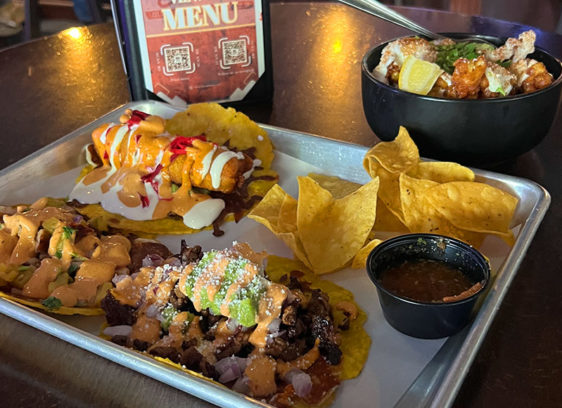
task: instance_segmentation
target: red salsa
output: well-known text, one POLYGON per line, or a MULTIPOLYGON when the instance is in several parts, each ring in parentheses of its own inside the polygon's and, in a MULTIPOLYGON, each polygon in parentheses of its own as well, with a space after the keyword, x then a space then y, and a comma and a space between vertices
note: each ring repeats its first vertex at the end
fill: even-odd
POLYGON ((382 286, 394 294, 417 301, 426 302, 448 302, 457 301, 466 298, 479 291, 483 287, 480 282, 475 284, 464 274, 458 269, 444 262, 426 259, 420 259, 418 260, 406 261, 399 265, 389 269, 382 274, 381 280, 382 286))

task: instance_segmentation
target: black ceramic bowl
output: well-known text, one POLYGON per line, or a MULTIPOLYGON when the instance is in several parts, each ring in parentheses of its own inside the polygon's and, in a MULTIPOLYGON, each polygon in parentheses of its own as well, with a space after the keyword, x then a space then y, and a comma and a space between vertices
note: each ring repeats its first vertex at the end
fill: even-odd
MULTIPOLYGON (((382 141, 394 140, 400 125, 406 127, 419 149, 422 156, 435 159, 461 162, 465 164, 487 166, 514 158, 536 146, 547 134, 556 116, 562 92, 562 68, 559 60, 538 47, 530 57, 542 62, 554 78, 553 85, 533 93, 492 99, 472 100, 459 100, 422 96, 397 89, 375 79, 371 73, 380 60, 381 52, 387 43, 383 43, 368 51, 362 62, 362 97, 365 116, 371 128, 382 141)), ((480 36, 500 46, 506 40, 485 36, 480 36)), ((453 38, 462 38, 463 34, 445 34, 453 38)))
POLYGON ((370 278, 376 286, 383 314, 391 326, 407 335, 419 338, 433 339, 451 336, 461 330, 470 321, 473 309, 479 296, 485 291, 490 279, 490 269, 487 260, 474 248, 458 240, 434 234, 407 234, 385 241, 377 246, 370 254, 367 261, 367 271, 370 278), (476 293, 464 299, 453 302, 418 302, 395 294, 384 287, 381 282, 381 276, 385 271, 406 261, 418 260, 429 259, 445 262, 463 272, 472 283, 482 282, 482 288, 476 293))

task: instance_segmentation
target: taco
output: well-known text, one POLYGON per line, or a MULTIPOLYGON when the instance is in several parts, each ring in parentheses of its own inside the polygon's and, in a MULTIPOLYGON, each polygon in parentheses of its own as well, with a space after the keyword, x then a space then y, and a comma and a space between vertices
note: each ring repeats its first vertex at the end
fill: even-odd
POLYGON ((132 239, 119 234, 102 235, 88 225, 84 217, 62 200, 43 198, 30 205, 21 205, 14 207, 1 207, 0 214, 2 220, 0 232, 0 296, 32 307, 60 314, 76 314, 89 315, 104 314, 99 305, 101 300, 118 279, 138 268, 149 251, 152 255, 169 256, 169 251, 165 246, 156 242, 143 239, 132 239))
POLYGON ((262 265, 267 254, 254 252, 247 244, 236 243, 231 249, 203 252, 199 246, 189 247, 182 241, 181 253, 161 262, 155 262, 118 282, 102 301, 108 325, 102 333, 116 343, 146 353, 166 363, 219 383, 236 391, 278 407, 299 406, 324 406, 330 403, 340 382, 358 375, 366 361, 371 339, 362 328, 367 317, 356 305, 350 292, 332 283, 318 279, 299 262, 270 256, 265 271, 262 265))
POLYGON ((127 110, 118 123, 103 124, 92 132, 92 142, 86 149, 88 165, 83 171, 69 198, 87 206, 77 206, 79 212, 89 217, 98 229, 106 230, 110 227, 143 235, 176 234, 192 233, 213 226, 215 235, 222 235, 218 227, 228 215, 237 221, 258 201, 277 180, 277 174, 270 169, 273 153, 273 147, 265 132, 246 116, 231 109, 225 109, 217 104, 197 104, 169 120, 142 112, 127 110))

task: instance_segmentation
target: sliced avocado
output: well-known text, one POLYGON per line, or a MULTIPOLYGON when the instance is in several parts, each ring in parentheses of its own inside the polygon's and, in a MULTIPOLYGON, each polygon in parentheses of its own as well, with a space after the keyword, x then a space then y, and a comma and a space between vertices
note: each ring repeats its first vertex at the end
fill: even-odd
POLYGON ((65 204, 66 206, 66 202, 64 199, 60 199, 52 198, 48 197, 46 207, 52 207, 59 208, 64 206, 65 204))
POLYGON ((174 318, 179 312, 175 309, 173 305, 169 304, 160 312, 163 318, 161 322, 161 326, 164 331, 168 331, 171 324, 174 318))
POLYGON ((6 282, 10 283, 14 281, 18 276, 20 272, 19 273, 18 268, 16 265, 8 264, 0 264, 0 279, 6 282))
POLYGON ((236 292, 229 301, 229 310, 230 316, 238 320, 240 324, 246 327, 250 327, 256 324, 256 320, 260 300, 266 291, 269 282, 264 278, 262 276, 256 275, 250 284, 236 292))
POLYGON ((220 311, 216 304, 214 302, 210 301, 208 295, 207 288, 203 287, 200 294, 201 302, 201 309, 206 309, 208 308, 211 312, 212 314, 216 315, 220 315, 220 311))
POLYGON ((95 305, 99 305, 100 304, 102 299, 106 296, 108 291, 113 288, 113 286, 112 282, 104 282, 103 284, 98 287, 95 300, 95 305))
POLYGON ((62 273, 59 273, 54 281, 49 283, 48 285, 48 289, 49 293, 51 293, 57 288, 61 286, 67 285, 70 281, 71 278, 70 278, 69 274, 65 272, 60 272, 62 273))
POLYGON ((45 230, 46 230, 51 234, 53 233, 59 224, 61 222, 55 217, 51 217, 44 221, 43 221, 42 225, 45 230))
POLYGON ((193 295, 193 289, 197 278, 201 273, 213 260, 217 254, 217 251, 210 251, 205 254, 199 262, 194 268, 186 280, 185 287, 186 294, 190 299, 193 295))
POLYGON ((214 307, 219 310, 224 301, 229 288, 240 276, 248 262, 248 261, 242 258, 232 261, 226 266, 225 272, 222 283, 220 288, 217 292, 213 301, 214 307))
POLYGON ((32 266, 20 266, 18 269, 18 274, 15 279, 11 282, 11 285, 21 290, 24 286, 29 280, 35 271, 35 268, 32 266))
POLYGON ((250 327, 256 324, 256 317, 257 309, 255 303, 249 298, 238 300, 230 303, 229 306, 230 317, 236 319, 242 326, 246 327, 250 327))

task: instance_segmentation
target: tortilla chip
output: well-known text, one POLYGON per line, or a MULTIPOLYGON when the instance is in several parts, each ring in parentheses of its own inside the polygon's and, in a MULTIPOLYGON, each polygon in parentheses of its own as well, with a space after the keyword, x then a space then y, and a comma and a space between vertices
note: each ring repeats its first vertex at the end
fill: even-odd
POLYGON ((299 194, 297 214, 297 225, 299 234, 308 259, 315 273, 321 274, 331 272, 344 266, 351 260, 363 245, 374 224, 376 215, 376 198, 379 185, 378 178, 374 179, 346 197, 335 200, 330 193, 313 180, 307 177, 299 177, 299 194))
POLYGON ((475 177, 474 172, 470 169, 457 163, 449 162, 425 161, 427 162, 419 162, 417 166, 410 168, 407 173, 409 176, 421 179, 426 179, 440 183, 444 183, 454 181, 474 181, 475 177))
POLYGON ((297 211, 298 203, 296 199, 287 194, 284 198, 279 211, 278 228, 279 232, 289 232, 296 233, 297 229, 297 211))
POLYGON ((377 203, 377 214, 374 227, 373 229, 376 231, 380 231, 405 233, 410 232, 403 222, 390 211, 380 198, 378 198, 377 203))
POLYGON ((432 187, 439 184, 430 180, 424 180, 415 178, 402 174, 399 181, 400 187, 400 199, 404 216, 405 225, 413 232, 429 232, 438 231, 441 225, 446 221, 427 199, 426 194, 427 190, 432 187))
POLYGON ((357 269, 366 268, 367 259, 372 250, 378 245, 384 241, 377 239, 373 239, 357 252, 357 253, 353 259, 351 266, 352 268, 357 269))
POLYGON ((287 195, 283 189, 278 185, 276 183, 258 204, 254 208, 249 216, 251 218, 263 224, 273 232, 278 232, 279 215, 283 201, 287 195))
POLYGON ((400 190, 399 179, 400 173, 392 173, 388 171, 375 160, 368 163, 371 177, 379 177, 380 183, 380 187, 378 191, 378 196, 386 207, 401 223, 405 225, 404 217, 400 200, 400 190))
MULTIPOLYGON (((329 297, 329 302, 334 311, 338 302, 345 301, 354 303, 358 310, 358 318, 352 321, 351 320, 349 329, 341 332, 341 342, 340 347, 343 354, 343 358, 341 364, 340 378, 343 380, 355 378, 359 375, 366 362, 368 356, 371 340, 363 327, 367 317, 364 311, 356 304, 352 293, 330 281, 319 278, 302 264, 298 261, 275 256, 269 256, 266 269, 266 273, 271 280, 282 283, 280 281, 283 276, 289 275, 291 271, 298 270, 305 274, 298 280, 304 280, 311 283, 311 287, 323 290, 329 297)), ((338 315, 334 312, 334 319, 338 315)))
POLYGON ((435 233, 459 239, 475 247, 479 247, 486 235, 460 229, 456 227, 435 208, 428 198, 428 191, 439 184, 430 180, 417 179, 403 174, 400 176, 401 198, 406 224, 411 232, 416 232, 435 233))
POLYGON ((418 164, 419 160, 419 152, 417 147, 405 128, 400 126, 398 134, 394 140, 389 142, 379 142, 365 155, 374 157, 383 168, 389 172, 394 173, 402 173, 407 171, 412 167, 418 164))
POLYGON ((499 189, 483 183, 471 182, 451 182, 432 187, 427 193, 428 199, 435 208, 449 221, 458 228, 471 231, 490 233, 507 233, 509 229, 518 202, 517 198, 499 189))
POLYGON ((350 194, 360 188, 361 184, 356 183, 345 180, 335 176, 331 176, 320 174, 315 173, 311 173, 307 176, 315 181, 324 189, 329 191, 335 199, 342 198, 350 194))

